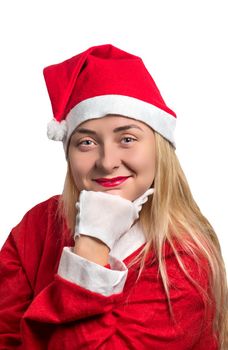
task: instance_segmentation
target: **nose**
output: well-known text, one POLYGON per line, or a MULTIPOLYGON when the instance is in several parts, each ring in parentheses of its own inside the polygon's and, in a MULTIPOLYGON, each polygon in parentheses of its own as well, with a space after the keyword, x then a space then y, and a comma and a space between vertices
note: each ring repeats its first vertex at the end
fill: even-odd
POLYGON ((121 163, 121 159, 120 155, 118 151, 113 145, 114 144, 106 144, 101 147, 96 160, 96 168, 105 173, 110 173, 115 169, 119 167, 121 163))

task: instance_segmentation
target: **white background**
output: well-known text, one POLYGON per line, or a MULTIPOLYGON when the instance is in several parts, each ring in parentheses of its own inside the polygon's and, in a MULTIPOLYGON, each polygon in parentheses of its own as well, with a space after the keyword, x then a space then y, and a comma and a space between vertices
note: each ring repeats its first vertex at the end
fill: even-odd
POLYGON ((228 179, 227 157, 228 143, 227 139, 228 115, 227 111, 228 75, 228 19, 227 1, 179 0, 143 0, 139 1, 115 0, 52 1, 13 0, 0 3, 0 31, 1 35, 0 48, 0 108, 1 114, 0 135, 1 168, 0 193, 0 247, 13 227, 18 223, 27 210, 39 202, 62 191, 66 165, 61 144, 46 139, 46 125, 53 116, 43 77, 42 70, 45 66, 62 61, 94 45, 109 43, 142 57, 148 69, 155 80, 166 102, 178 114, 178 120, 176 133, 177 153, 187 177, 194 196, 203 213, 209 220, 215 229, 220 240, 225 261, 228 267, 227 211, 228 179))

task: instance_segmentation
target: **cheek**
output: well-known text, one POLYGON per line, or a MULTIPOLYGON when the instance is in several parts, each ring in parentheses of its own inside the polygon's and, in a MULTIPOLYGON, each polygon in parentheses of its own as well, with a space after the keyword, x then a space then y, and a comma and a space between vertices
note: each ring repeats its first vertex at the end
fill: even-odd
POLYGON ((70 156, 69 158, 69 162, 73 178, 77 187, 81 182, 82 184, 83 180, 88 174, 90 170, 90 163, 84 156, 82 160, 81 157, 77 156, 70 156))
POLYGON ((154 150, 151 151, 147 153, 145 158, 146 160, 147 167, 150 172, 154 174, 155 172, 155 159, 156 159, 154 150))
POLYGON ((137 152, 133 152, 135 153, 131 155, 130 160, 132 167, 133 168, 139 173, 143 174, 147 174, 153 176, 155 171, 155 153, 153 149, 151 150, 148 145, 148 147, 145 150, 145 148, 137 150, 137 152))

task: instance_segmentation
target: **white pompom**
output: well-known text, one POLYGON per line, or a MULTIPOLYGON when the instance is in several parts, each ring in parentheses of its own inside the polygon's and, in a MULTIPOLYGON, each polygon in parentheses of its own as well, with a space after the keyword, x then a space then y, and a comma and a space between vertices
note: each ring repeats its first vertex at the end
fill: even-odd
POLYGON ((65 120, 58 122, 58 121, 54 119, 48 123, 47 130, 47 135, 49 139, 57 141, 62 141, 65 139, 67 132, 67 125, 65 120))

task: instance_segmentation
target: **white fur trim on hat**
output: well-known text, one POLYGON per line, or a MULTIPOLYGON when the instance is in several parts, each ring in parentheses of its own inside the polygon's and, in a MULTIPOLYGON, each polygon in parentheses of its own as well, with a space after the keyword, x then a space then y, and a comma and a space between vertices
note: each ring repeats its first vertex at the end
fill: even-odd
POLYGON ((47 135, 49 139, 57 141, 64 141, 65 138, 67 134, 67 124, 65 120, 58 122, 58 121, 54 119, 48 123, 47 130, 47 135))
POLYGON ((117 114, 144 122, 172 143, 175 148, 174 132, 176 124, 176 118, 172 115, 157 107, 151 104, 136 98, 122 95, 101 95, 84 100, 76 105, 69 113, 66 118, 67 128, 67 134, 63 144, 66 153, 67 151, 67 146, 70 138, 75 128, 83 122, 87 120, 99 118, 106 116, 108 114, 117 114))

